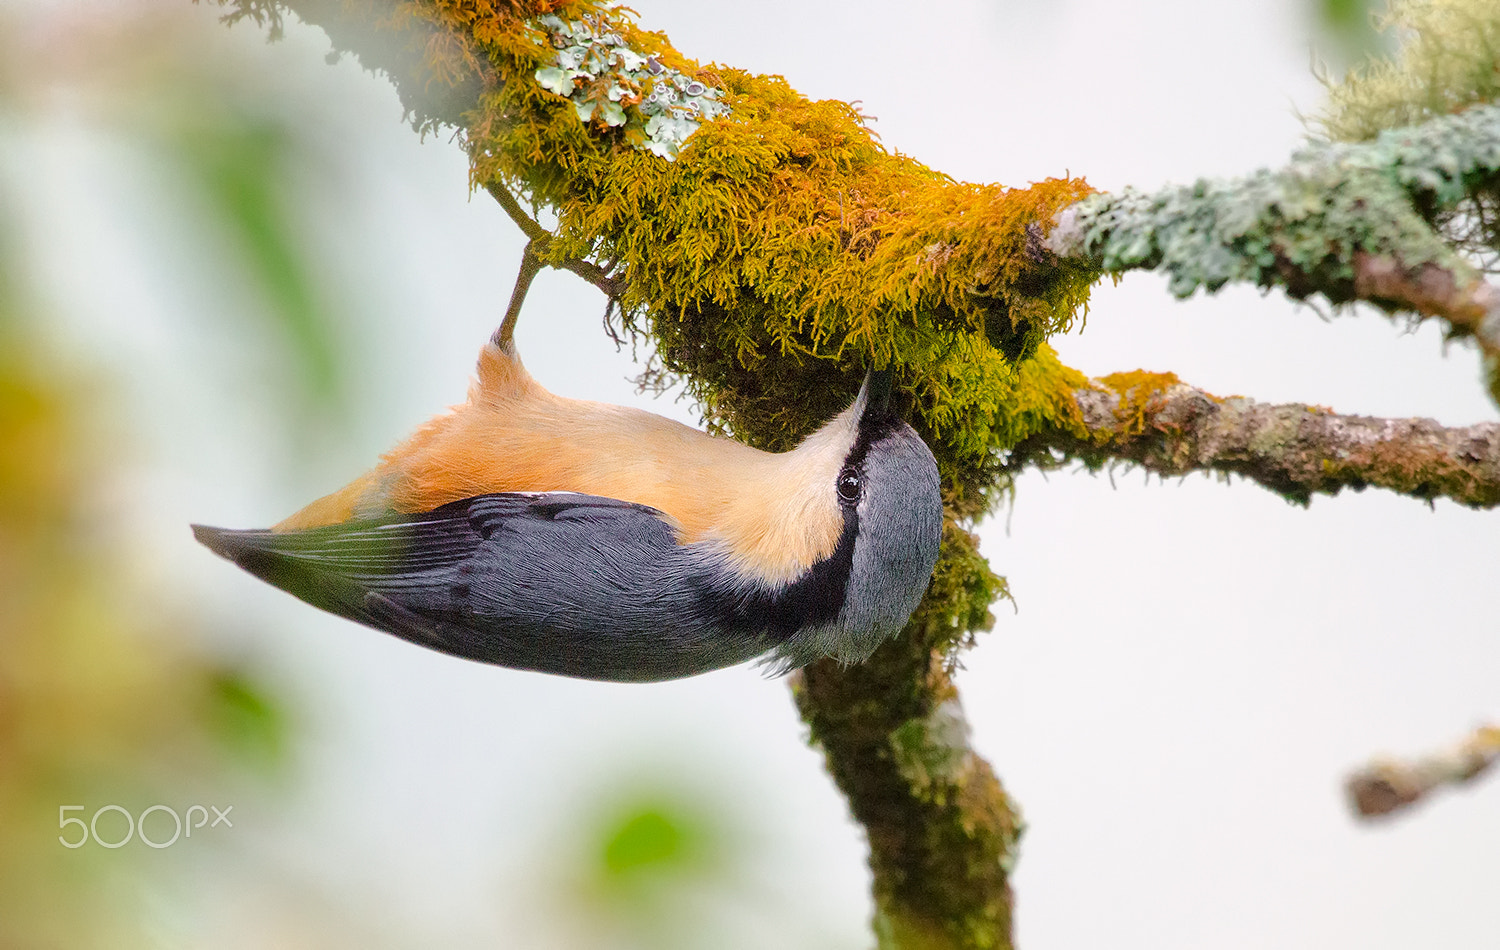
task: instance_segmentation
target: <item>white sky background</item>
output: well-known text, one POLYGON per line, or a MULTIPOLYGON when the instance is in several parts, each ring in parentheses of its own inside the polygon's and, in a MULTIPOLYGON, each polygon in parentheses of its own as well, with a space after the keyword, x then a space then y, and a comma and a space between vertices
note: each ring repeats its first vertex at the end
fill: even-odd
MULTIPOLYGON (((751 884, 725 898, 704 946, 858 947, 869 942, 863 841, 803 737, 785 686, 745 667, 657 687, 590 684, 463 663, 318 613, 214 559, 192 543, 185 524, 265 525, 352 477, 420 421, 462 397, 475 354, 502 312, 521 249, 516 230, 485 195, 467 199, 464 157, 442 139, 418 144, 388 87, 347 63, 324 67, 322 33, 295 27, 278 47, 244 24, 224 41, 268 61, 280 94, 339 98, 342 146, 356 163, 309 213, 311 238, 339 247, 373 332, 358 342, 363 411, 353 428, 288 459, 267 427, 268 378, 231 366, 179 329, 194 308, 219 307, 212 275, 144 274, 127 246, 140 237, 131 198, 110 190, 111 165, 61 128, 33 146, 44 170, 23 211, 37 236, 35 263, 86 345, 131 354, 133 411, 150 443, 145 474, 121 488, 162 557, 154 570, 233 620, 228 649, 284 679, 305 732, 300 783, 288 801, 245 792, 239 827, 262 831, 233 880, 204 880, 201 907, 163 921, 164 932, 208 946, 253 946, 303 925, 296 901, 345 907, 350 945, 467 946, 517 934, 515 946, 568 946, 537 897, 579 806, 608 786, 651 783, 698 790, 742 832, 751 884)), ((1295 508, 1249 483, 1154 482, 1124 471, 1113 479, 1065 473, 1023 478, 1013 512, 983 526, 985 551, 1016 593, 959 678, 977 744, 1021 805, 1029 825, 1015 879, 1019 941, 1025 948, 1492 948, 1500 873, 1500 780, 1445 797, 1382 827, 1357 826, 1342 805, 1341 776, 1375 752, 1428 752, 1499 712, 1500 639, 1494 618, 1500 516, 1366 492, 1295 508)), ((696 58, 782 74, 805 95, 861 100, 885 144, 962 179, 1018 184, 1071 171, 1105 190, 1234 174, 1282 161, 1304 134, 1294 110, 1319 106, 1303 3, 1073 0, 945 3, 637 2, 641 21, 696 58)), ((1435 327, 1410 334, 1371 314, 1333 320, 1243 288, 1179 304, 1152 275, 1096 288, 1086 332, 1053 341, 1067 361, 1088 373, 1167 369, 1212 392, 1463 424, 1494 418, 1468 346, 1443 352, 1435 327)), ((599 332, 600 294, 570 275, 547 272, 534 285, 517 337, 532 373, 559 394, 636 404, 691 422, 688 405, 633 395, 634 364, 599 332)))

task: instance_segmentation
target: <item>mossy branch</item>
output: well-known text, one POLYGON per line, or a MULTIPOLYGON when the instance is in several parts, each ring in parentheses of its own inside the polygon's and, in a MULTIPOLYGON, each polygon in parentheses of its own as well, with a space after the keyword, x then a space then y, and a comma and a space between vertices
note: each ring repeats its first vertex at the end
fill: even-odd
POLYGON ((1500 506, 1500 424, 1488 423, 1453 429, 1427 419, 1388 419, 1340 415, 1318 406, 1265 404, 1241 397, 1221 398, 1182 383, 1174 375, 1137 372, 1097 378, 1072 391, 1077 411, 1076 424, 1038 433, 1016 447, 1009 464, 1054 466, 1076 458, 1095 468, 1123 459, 1162 476, 1178 476, 1201 470, 1244 476, 1293 501, 1304 504, 1315 494, 1335 494, 1346 488, 1378 487, 1423 500, 1446 498, 1475 509, 1500 506))
POLYGON ((969 731, 945 657, 968 630, 987 628, 993 619, 982 606, 1006 594, 1003 581, 992 573, 978 553, 978 539, 949 522, 943 536, 944 555, 933 582, 933 595, 916 613, 901 636, 884 644, 868 661, 845 669, 826 659, 793 675, 794 697, 815 743, 825 752, 827 767, 867 835, 874 878, 875 927, 881 948, 1009 948, 1013 899, 1009 879, 1024 826, 989 765, 970 748, 969 731), (976 611, 956 619, 941 608, 963 592, 976 611))
POLYGON ((1318 293, 1336 305, 1363 300, 1389 311, 1444 319, 1452 336, 1475 339, 1484 357, 1490 393, 1500 404, 1500 296, 1433 226, 1436 219, 1500 181, 1500 105, 1477 105, 1458 114, 1435 117, 1417 125, 1381 132, 1372 142, 1314 145, 1297 152, 1285 168, 1230 181, 1206 180, 1149 194, 1134 190, 1090 196, 1060 213, 1048 247, 1058 255, 1080 257, 1112 272, 1140 269, 1166 271, 1171 292, 1183 298, 1202 288, 1212 293, 1231 281, 1281 287, 1298 300, 1318 293))

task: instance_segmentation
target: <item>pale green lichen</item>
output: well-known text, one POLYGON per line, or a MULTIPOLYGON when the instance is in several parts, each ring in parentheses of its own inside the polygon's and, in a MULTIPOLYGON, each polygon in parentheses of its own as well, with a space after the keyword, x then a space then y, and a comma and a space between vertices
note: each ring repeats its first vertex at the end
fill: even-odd
MULTIPOLYGON (((1304 410, 1301 406, 1287 406, 1274 413, 1269 422, 1254 432, 1248 443, 1249 450, 1255 456, 1273 459, 1296 447, 1304 410)), ((1305 504, 1305 499, 1299 499, 1305 504)))
POLYGON ((1381 130, 1415 124, 1431 117, 1450 114, 1500 97, 1500 4, 1492 0, 1392 0, 1387 11, 1376 19, 1377 27, 1400 40, 1395 55, 1375 57, 1349 71, 1340 81, 1328 83, 1329 104, 1313 121, 1329 140, 1360 141, 1374 138, 1381 130))
POLYGON ((1128 188, 1119 193, 1093 195, 1063 212, 1048 242, 1054 253, 1094 259, 1106 270, 1157 269, 1167 272, 1171 293, 1184 298, 1201 287, 1211 292, 1230 282, 1248 282, 1263 287, 1281 285, 1298 298, 1320 291, 1335 304, 1353 298, 1354 252, 1390 255, 1409 268, 1431 263, 1462 272, 1466 266, 1431 225, 1431 216, 1458 204, 1476 188, 1500 176, 1500 106, 1479 106, 1456 115, 1438 117, 1416 126, 1382 132, 1372 143, 1316 145, 1299 150, 1283 170, 1262 170, 1236 180, 1205 180, 1150 193, 1128 188))
POLYGON ((705 121, 729 115, 731 108, 719 101, 722 91, 662 64, 656 54, 633 50, 620 32, 622 27, 609 4, 575 21, 549 14, 530 21, 530 25, 544 30, 557 52, 553 65, 537 68, 533 77, 542 88, 571 100, 581 123, 596 119, 609 127, 624 127, 626 142, 672 162, 686 141, 705 121))
MULTIPOLYGON (((1381 131, 1463 111, 1500 99, 1500 4, 1492 0, 1394 0, 1377 24, 1400 41, 1392 55, 1375 57, 1349 71, 1341 81, 1328 83, 1328 105, 1310 123, 1326 140, 1357 141, 1372 139, 1381 131)), ((1463 201, 1432 215, 1434 226, 1454 246, 1491 273, 1500 272, 1500 175, 1476 184, 1463 201)))

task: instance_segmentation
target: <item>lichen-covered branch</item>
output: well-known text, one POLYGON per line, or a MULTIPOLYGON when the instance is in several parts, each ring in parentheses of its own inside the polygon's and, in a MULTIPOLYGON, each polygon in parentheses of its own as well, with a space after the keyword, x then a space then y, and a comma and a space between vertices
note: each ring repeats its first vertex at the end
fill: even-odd
POLYGON ((1180 382, 1174 375, 1136 372, 1090 380, 1071 393, 1078 412, 1076 426, 1041 432, 1016 447, 1009 464, 1052 466, 1071 458, 1096 466, 1124 460, 1166 477, 1208 470, 1244 476, 1294 501, 1304 503, 1314 494, 1335 494, 1345 488, 1379 487, 1421 499, 1447 498, 1473 508, 1500 506, 1500 424, 1484 423, 1464 428, 1444 427, 1429 419, 1387 419, 1341 415, 1319 406, 1266 404, 1242 397, 1221 398, 1180 382))
MULTIPOLYGON (((1416 125, 1434 117, 1452 114, 1482 103, 1500 102, 1500 5, 1491 0, 1389 0, 1386 10, 1374 19, 1378 28, 1394 41, 1334 82, 1326 82, 1328 104, 1315 114, 1311 125, 1330 141, 1359 142, 1376 138, 1382 130, 1416 125)), ((1476 183, 1463 202, 1432 215, 1435 228, 1453 245, 1492 276, 1500 272, 1500 179, 1476 183)))
POLYGON ((1443 115, 1414 126, 1381 132, 1372 142, 1314 145, 1295 153, 1286 168, 1228 181, 1205 180, 1148 194, 1134 189, 1090 196, 1060 213, 1047 245, 1056 254, 1087 259, 1112 272, 1155 268, 1168 274, 1170 291, 1183 298, 1200 288, 1213 292, 1231 281, 1281 287, 1298 300, 1319 293, 1335 305, 1363 300, 1390 311, 1444 318, 1452 335, 1473 338, 1483 352, 1492 396, 1500 403, 1500 293, 1434 229, 1434 216, 1450 211, 1478 190, 1500 183, 1500 105, 1477 105, 1455 115, 1443 115))
POLYGON ((1472 781, 1488 771, 1500 758, 1500 726, 1488 725, 1476 729, 1464 741, 1452 748, 1414 761, 1404 762, 1387 759, 1376 760, 1349 777, 1345 787, 1351 807, 1361 818, 1375 818, 1395 812, 1422 800, 1438 788, 1461 785, 1472 781))

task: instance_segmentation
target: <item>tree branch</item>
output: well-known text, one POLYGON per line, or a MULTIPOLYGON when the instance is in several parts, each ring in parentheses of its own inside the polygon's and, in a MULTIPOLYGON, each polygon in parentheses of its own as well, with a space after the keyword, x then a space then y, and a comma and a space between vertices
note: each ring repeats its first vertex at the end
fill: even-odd
POLYGON ((1370 143, 1313 145, 1294 154, 1285 168, 1230 181, 1203 180, 1149 194, 1132 189, 1087 197, 1061 212, 1047 243, 1052 252, 1095 262, 1106 270, 1159 269, 1169 274, 1171 292, 1185 298, 1201 287, 1212 293, 1229 282, 1250 282, 1262 287, 1280 286, 1298 300, 1318 292, 1335 305, 1361 300, 1390 311, 1443 318, 1454 336, 1473 337, 1484 356, 1491 394, 1500 404, 1500 295, 1436 230, 1433 222, 1500 179, 1500 105, 1482 105, 1408 127, 1385 131, 1370 143))
POLYGON ((1354 295, 1390 310, 1405 310, 1425 316, 1437 316, 1448 322, 1455 336, 1471 336, 1481 349, 1496 401, 1500 400, 1500 327, 1500 290, 1471 271, 1465 263, 1450 268, 1431 263, 1407 269, 1394 257, 1358 252, 1354 255, 1354 295))
MULTIPOLYGON (((1011 946, 1012 893, 1009 883, 1022 829, 1020 818, 990 766, 970 748, 968 727, 944 656, 951 651, 955 623, 938 607, 957 589, 979 594, 972 602, 987 604, 1005 590, 977 552, 978 539, 950 523, 945 526, 943 554, 928 597, 900 636, 883 644, 867 661, 847 668, 825 659, 793 675, 794 697, 814 743, 824 752, 828 769, 868 837, 876 912, 875 928, 881 948, 987 947, 1002 950, 1011 946)), ((968 629, 987 627, 992 619, 982 608, 979 615, 963 618, 968 629)))
POLYGON ((1482 775, 1500 760, 1500 727, 1489 725, 1477 729, 1461 743, 1454 747, 1412 762, 1377 760, 1349 777, 1345 786, 1350 804, 1357 815, 1366 819, 1383 816, 1405 808, 1421 800, 1438 788, 1466 784, 1482 775))
POLYGON ((1043 431, 1016 446, 1009 463, 1014 469, 1029 464, 1052 466, 1068 459, 1080 459, 1093 467, 1124 459, 1162 476, 1178 476, 1199 470, 1240 474, 1294 501, 1306 503, 1312 495, 1376 486, 1421 499, 1447 498, 1473 508, 1500 506, 1500 424, 1488 423, 1452 429, 1427 419, 1389 419, 1339 415, 1320 407, 1293 404, 1271 405, 1240 397, 1220 398, 1180 382, 1175 375, 1138 372, 1107 376, 1074 390, 1078 428, 1043 431))
POLYGON ((500 325, 493 334, 491 340, 494 344, 504 350, 510 350, 516 325, 526 297, 535 276, 542 266, 536 254, 537 241, 528 241, 523 250, 522 258, 508 307, 500 325))
POLYGON ((484 183, 484 188, 497 202, 530 241, 545 241, 553 235, 549 232, 523 210, 514 195, 500 183, 493 181, 484 183))

